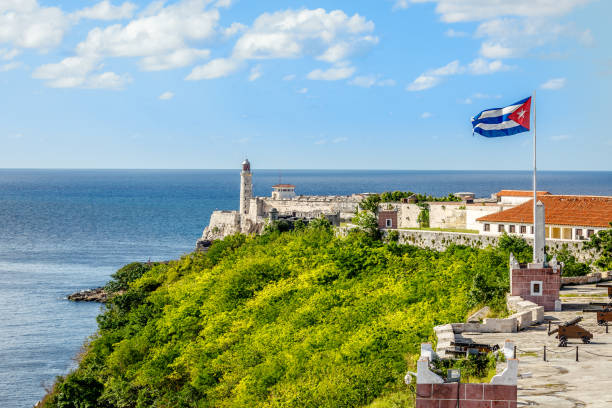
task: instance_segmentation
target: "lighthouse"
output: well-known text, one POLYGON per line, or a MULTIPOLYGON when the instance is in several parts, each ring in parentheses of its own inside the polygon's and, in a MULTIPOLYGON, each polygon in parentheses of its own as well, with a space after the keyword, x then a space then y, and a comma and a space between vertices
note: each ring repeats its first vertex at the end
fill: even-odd
POLYGON ((252 175, 249 161, 246 158, 242 163, 241 179, 240 190, 240 200, 239 215, 240 213, 241 225, 243 222, 243 218, 248 214, 249 210, 250 200, 253 196, 252 179, 252 175))

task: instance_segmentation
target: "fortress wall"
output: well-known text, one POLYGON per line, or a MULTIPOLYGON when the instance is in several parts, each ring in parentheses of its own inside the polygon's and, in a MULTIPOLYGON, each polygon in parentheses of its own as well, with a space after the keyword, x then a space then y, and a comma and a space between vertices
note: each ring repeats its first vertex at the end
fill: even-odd
POLYGON ((297 214, 316 214, 320 213, 331 214, 340 212, 342 218, 351 218, 359 202, 357 199, 351 197, 335 196, 299 196, 292 199, 284 199, 258 198, 257 200, 262 202, 261 211, 258 215, 265 217, 272 208, 276 208, 280 215, 296 213, 297 214))
POLYGON ((238 211, 214 211, 211 215, 209 225, 204 230, 202 237, 202 239, 211 240, 220 239, 240 231, 240 216, 238 211))
POLYGON ((430 211, 430 228, 457 228, 466 229, 466 205, 462 203, 458 202, 456 203, 432 203, 429 205, 430 211))
POLYGON ((469 204, 466 207, 466 229, 481 230, 481 223, 477 222, 476 219, 491 214, 507 209, 502 206, 495 205, 469 204))
POLYGON ((421 209, 418 205, 414 204, 399 204, 398 219, 399 228, 418 228, 419 225, 417 220, 421 209))
MULTIPOLYGON (((415 230, 397 230, 399 234, 399 242, 403 244, 407 244, 427 249, 432 249, 438 251, 443 251, 452 244, 470 246, 478 248, 485 248, 488 246, 497 246, 499 236, 487 236, 476 234, 415 230)), ((583 249, 584 242, 580 242, 563 240, 546 240, 547 253, 560 250, 566 245, 569 252, 576 257, 578 261, 582 262, 591 261, 595 256, 594 250, 583 249)), ((341 227, 336 230, 339 236, 347 236, 350 227, 341 227)), ((533 244, 533 239, 529 238, 524 238, 529 245, 533 244)), ((382 230, 383 235, 387 235, 390 230, 382 230)))

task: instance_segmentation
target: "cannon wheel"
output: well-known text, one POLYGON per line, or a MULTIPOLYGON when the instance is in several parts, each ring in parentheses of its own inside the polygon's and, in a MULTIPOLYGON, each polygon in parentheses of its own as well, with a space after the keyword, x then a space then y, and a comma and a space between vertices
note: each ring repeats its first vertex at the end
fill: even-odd
POLYGON ((566 347, 568 343, 567 341, 567 337, 563 336, 562 336, 558 339, 560 340, 559 345, 559 347, 566 347))
POLYGON ((599 320, 598 323, 598 325, 603 326, 607 323, 606 322, 605 320, 599 320))
POLYGON ((584 344, 589 344, 590 342, 590 340, 588 336, 584 336, 583 335, 582 340, 584 344))

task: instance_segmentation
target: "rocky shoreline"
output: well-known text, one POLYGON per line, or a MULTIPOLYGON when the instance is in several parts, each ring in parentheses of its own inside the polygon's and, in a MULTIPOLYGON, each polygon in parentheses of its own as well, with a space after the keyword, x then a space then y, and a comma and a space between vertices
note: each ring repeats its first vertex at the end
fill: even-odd
POLYGON ((108 299, 108 294, 103 287, 98 288, 80 291, 67 296, 68 301, 69 300, 78 302, 82 301, 87 302, 96 302, 105 303, 108 299))

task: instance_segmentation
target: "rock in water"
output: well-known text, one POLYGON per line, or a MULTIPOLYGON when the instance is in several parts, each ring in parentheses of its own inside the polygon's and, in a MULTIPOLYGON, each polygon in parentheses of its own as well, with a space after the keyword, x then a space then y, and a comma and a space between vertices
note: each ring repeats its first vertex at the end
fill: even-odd
POLYGON ((108 295, 104 288, 94 288, 96 289, 84 290, 67 296, 68 300, 76 301, 99 302, 104 303, 108 300, 108 295))

